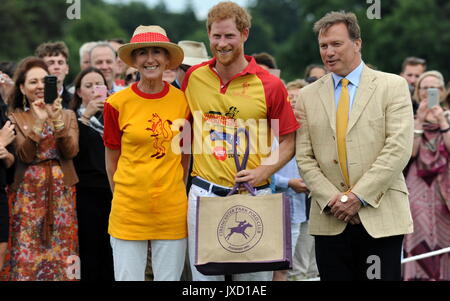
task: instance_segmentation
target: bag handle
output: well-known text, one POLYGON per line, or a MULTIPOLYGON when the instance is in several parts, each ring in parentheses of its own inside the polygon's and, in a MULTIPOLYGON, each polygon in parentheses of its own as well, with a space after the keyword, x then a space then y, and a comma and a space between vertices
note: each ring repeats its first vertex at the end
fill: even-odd
MULTIPOLYGON (((235 131, 233 141, 233 151, 234 159, 237 170, 237 172, 244 170, 245 170, 248 161, 250 148, 250 142, 249 133, 247 129, 245 128, 237 128, 235 131), (243 159, 241 164, 237 155, 237 142, 238 134, 239 132, 243 132, 245 133, 246 141, 246 147, 243 159)), ((251 186, 248 182, 245 182, 241 183, 235 183, 232 189, 227 195, 228 196, 232 195, 237 193, 238 190, 241 185, 245 187, 249 193, 253 196, 256 196, 256 189, 251 186)))

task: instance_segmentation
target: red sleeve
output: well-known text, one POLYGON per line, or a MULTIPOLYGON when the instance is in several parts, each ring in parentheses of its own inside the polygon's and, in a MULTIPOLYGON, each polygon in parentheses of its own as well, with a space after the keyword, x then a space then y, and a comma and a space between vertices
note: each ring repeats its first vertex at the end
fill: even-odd
POLYGON ((182 138, 180 141, 180 146, 182 149, 185 144, 190 150, 191 144, 191 138, 193 134, 192 131, 191 125, 193 124, 192 121, 192 117, 191 112, 189 106, 186 106, 186 109, 184 113, 185 117, 185 124, 181 127, 182 138))
POLYGON ((279 136, 282 136, 288 134, 297 130, 300 126, 296 119, 292 108, 290 103, 288 99, 288 94, 286 89, 283 83, 277 78, 267 73, 268 74, 260 74, 259 76, 263 83, 266 97, 267 113, 269 121, 274 120, 274 119, 279 121, 279 136))
POLYGON ((189 78, 194 71, 199 68, 210 63, 210 61, 206 61, 208 62, 204 62, 197 65, 191 66, 187 71, 181 87, 180 89, 184 92, 185 92, 189 79, 189 78))
POLYGON ((106 101, 104 108, 104 131, 103 138, 105 147, 115 150, 120 149, 121 145, 121 139, 122 133, 119 127, 118 116, 119 118, 119 112, 108 103, 106 101))

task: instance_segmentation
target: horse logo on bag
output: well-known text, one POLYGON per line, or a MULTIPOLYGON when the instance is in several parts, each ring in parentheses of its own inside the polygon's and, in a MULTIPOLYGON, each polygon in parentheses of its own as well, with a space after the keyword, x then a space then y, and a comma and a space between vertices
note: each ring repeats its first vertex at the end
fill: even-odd
POLYGON ((218 226, 217 231, 218 239, 223 248, 234 253, 240 253, 248 251, 256 245, 261 239, 263 232, 263 224, 259 215, 253 210, 244 206, 235 206, 226 211, 218 226))
POLYGON ((153 113, 151 119, 147 121, 150 123, 150 127, 145 129, 152 132, 151 136, 153 139, 153 146, 156 151, 155 153, 151 155, 152 159, 154 157, 157 159, 159 159, 166 155, 166 149, 164 145, 165 142, 170 142, 173 136, 173 133, 171 129, 172 121, 168 120, 163 121, 157 113, 153 113))
POLYGON ((244 238, 248 238, 250 236, 244 231, 249 227, 253 227, 250 223, 246 223, 245 219, 244 221, 238 222, 239 223, 238 226, 230 228, 230 233, 224 238, 228 241, 232 234, 235 233, 243 234, 244 238))

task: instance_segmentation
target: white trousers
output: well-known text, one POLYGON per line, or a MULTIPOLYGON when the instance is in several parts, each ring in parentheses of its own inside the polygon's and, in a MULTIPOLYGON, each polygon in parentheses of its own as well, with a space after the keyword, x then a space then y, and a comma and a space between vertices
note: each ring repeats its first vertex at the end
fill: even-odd
MULTIPOLYGON (((192 184, 188 198, 188 235, 189 257, 191 268, 193 281, 225 281, 224 276, 206 276, 197 271, 194 265, 195 261, 196 222, 197 200, 197 196, 218 197, 210 191, 201 188, 194 184, 192 184)), ((262 272, 238 274, 233 275, 233 281, 271 281, 273 273, 271 270, 262 272)), ((271 194, 271 188, 257 190, 257 195, 271 194)))
POLYGON ((147 261, 148 243, 151 242, 152 268, 154 276, 154 281, 179 281, 184 267, 185 256, 186 252, 187 242, 186 238, 178 240, 123 240, 112 237, 110 238, 113 254, 115 281, 145 281, 145 270, 147 261))
POLYGON ((300 234, 296 245, 293 245, 294 251, 295 249, 293 260, 293 270, 290 271, 290 275, 295 277, 300 280, 318 277, 319 275, 315 257, 315 244, 314 237, 309 234, 309 221, 304 221, 306 222, 301 223, 300 229, 300 234))

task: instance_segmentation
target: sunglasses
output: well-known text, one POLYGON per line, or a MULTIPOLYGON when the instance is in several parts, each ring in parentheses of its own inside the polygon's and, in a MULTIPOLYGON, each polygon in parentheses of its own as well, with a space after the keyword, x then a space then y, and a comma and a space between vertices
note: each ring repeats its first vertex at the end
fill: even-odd
POLYGON ((178 67, 185 72, 189 71, 188 70, 191 66, 183 64, 178 67))
POLYGON ((139 81, 140 80, 140 76, 139 72, 135 71, 135 72, 128 74, 125 76, 125 82, 135 81, 139 81))

